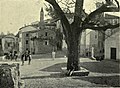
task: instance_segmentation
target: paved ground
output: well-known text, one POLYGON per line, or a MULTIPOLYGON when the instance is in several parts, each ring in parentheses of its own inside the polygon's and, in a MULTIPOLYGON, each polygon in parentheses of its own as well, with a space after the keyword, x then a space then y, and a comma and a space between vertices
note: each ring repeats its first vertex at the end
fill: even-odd
POLYGON ((31 65, 28 65, 27 61, 25 64, 25 65, 20 67, 21 75, 21 76, 25 83, 25 88, 70 88, 87 87, 103 87, 108 86, 106 87, 114 86, 112 87, 119 86, 120 86, 119 75, 120 77, 119 70, 120 72, 119 64, 118 62, 110 61, 103 61, 99 62, 94 60, 91 60, 87 58, 82 58, 80 59, 81 63, 80 65, 85 68, 89 70, 90 72, 89 76, 84 76, 78 77, 80 76, 72 77, 67 77, 60 73, 62 72, 61 67, 67 66, 66 65, 66 58, 57 58, 54 60, 53 60, 50 58, 42 58, 40 59, 33 59, 31 65))

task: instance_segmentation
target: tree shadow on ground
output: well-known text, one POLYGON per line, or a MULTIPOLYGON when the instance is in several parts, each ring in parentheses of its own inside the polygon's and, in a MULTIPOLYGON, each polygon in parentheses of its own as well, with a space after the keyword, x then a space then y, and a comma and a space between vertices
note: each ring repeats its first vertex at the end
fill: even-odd
MULTIPOLYGON (((108 62, 103 62, 105 61, 101 62, 80 62, 80 66, 85 68, 91 72, 102 73, 109 73, 107 74, 114 73, 120 73, 120 71, 119 64, 117 63, 113 64, 108 62)), ((57 63, 59 64, 55 64, 46 68, 40 70, 40 71, 53 72, 61 72, 62 71, 61 67, 66 67, 66 63, 57 63)))
POLYGON ((66 63, 57 63, 59 64, 55 64, 46 68, 39 70, 41 71, 54 72, 62 72, 61 66, 62 67, 66 67, 66 63))
POLYGON ((60 73, 54 73, 56 74, 52 74, 45 76, 35 76, 25 77, 20 78, 22 79, 38 79, 51 78, 61 78, 68 77, 64 74, 60 73))
POLYGON ((108 62, 102 61, 100 62, 81 62, 80 65, 85 68, 91 72, 104 73, 120 73, 119 63, 118 65, 118 63, 114 64, 108 62))
POLYGON ((77 79, 91 82, 92 83, 105 85, 110 86, 116 87, 120 87, 120 79, 119 81, 120 77, 120 76, 116 75, 114 76, 94 76, 80 77, 74 78, 72 79, 77 79))

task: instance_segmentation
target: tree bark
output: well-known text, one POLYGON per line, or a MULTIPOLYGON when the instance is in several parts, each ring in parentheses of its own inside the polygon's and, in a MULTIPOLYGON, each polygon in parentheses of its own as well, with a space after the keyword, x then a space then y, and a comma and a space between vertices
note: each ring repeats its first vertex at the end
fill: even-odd
POLYGON ((67 70, 71 70, 74 66, 74 70, 80 70, 79 63, 79 45, 81 37, 82 36, 78 37, 80 36, 70 36, 68 37, 72 40, 68 41, 69 45, 68 43, 69 47, 68 45, 68 51, 67 55, 68 59, 67 64, 67 70))

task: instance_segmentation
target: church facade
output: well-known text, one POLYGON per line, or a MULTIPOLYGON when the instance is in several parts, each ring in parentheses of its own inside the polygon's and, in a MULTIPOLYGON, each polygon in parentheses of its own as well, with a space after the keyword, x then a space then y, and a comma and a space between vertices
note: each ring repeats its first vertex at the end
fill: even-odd
POLYGON ((40 15, 40 22, 32 23, 30 24, 32 25, 28 25, 20 28, 18 33, 19 35, 19 52, 21 53, 25 51, 26 49, 31 50, 29 51, 33 54, 46 53, 51 53, 55 47, 55 45, 51 42, 53 42, 55 38, 55 34, 56 35, 54 30, 56 26, 54 23, 51 23, 45 22, 44 17, 44 13, 43 8, 41 8, 40 15))

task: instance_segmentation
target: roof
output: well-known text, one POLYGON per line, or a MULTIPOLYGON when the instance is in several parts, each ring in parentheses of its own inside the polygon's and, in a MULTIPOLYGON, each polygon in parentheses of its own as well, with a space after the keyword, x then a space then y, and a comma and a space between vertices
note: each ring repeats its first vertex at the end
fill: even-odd
POLYGON ((19 29, 20 30, 22 31, 20 32, 34 32, 39 31, 37 28, 31 25, 26 25, 28 26, 25 26, 19 29))
POLYGON ((9 35, 6 35, 2 38, 13 38, 14 40, 15 36, 13 35, 7 34, 9 35))
POLYGON ((15 36, 15 37, 19 37, 19 31, 15 36))

